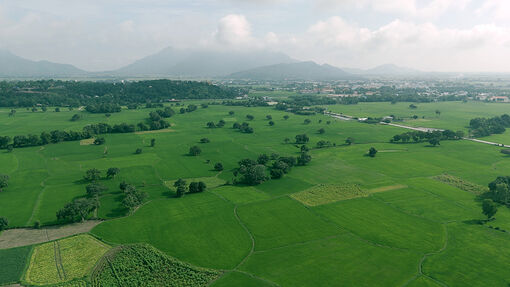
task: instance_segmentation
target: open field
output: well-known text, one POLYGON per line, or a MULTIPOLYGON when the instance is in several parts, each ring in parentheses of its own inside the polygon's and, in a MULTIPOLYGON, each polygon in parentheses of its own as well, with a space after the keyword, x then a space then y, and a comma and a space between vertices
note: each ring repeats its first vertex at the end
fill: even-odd
MULTIPOLYGON (((10 153, 0 150, 0 172, 10 175, 9 187, 0 193, 0 216, 6 216, 13 226, 30 227, 38 220, 44 225, 57 223, 55 213, 69 201, 86 195, 83 175, 88 168, 97 168, 103 173, 100 181, 109 188, 99 199, 98 217, 107 220, 91 229, 91 233, 112 245, 146 243, 181 262, 202 268, 215 269, 219 275, 211 286, 437 286, 478 286, 485 282, 492 286, 505 286, 510 282, 506 270, 510 264, 508 232, 499 231, 494 228, 510 231, 510 209, 499 207, 496 219, 485 225, 475 224, 484 217, 474 188, 484 187, 498 176, 510 174, 510 162, 498 147, 466 141, 445 141, 435 148, 424 144, 390 144, 389 139, 405 130, 395 127, 337 120, 323 115, 300 116, 275 110, 270 107, 236 107, 210 105, 195 112, 171 116, 172 132, 104 135, 109 153, 104 157, 104 146, 82 145, 75 141, 38 147, 17 149, 10 153), (260 153, 298 156, 301 145, 293 144, 295 135, 305 133, 309 136, 312 160, 307 166, 295 166, 283 178, 271 180, 255 186, 231 185, 238 162, 245 158, 257 159, 260 153), (121 203, 124 196, 118 186, 123 180, 148 193, 147 202, 130 215, 121 203), (176 198, 173 183, 180 177, 189 181, 204 181, 208 187, 207 192, 176 198), (254 128, 254 134, 244 134, 232 128, 232 123, 245 121, 254 128), (109 167, 118 167, 121 173, 113 179, 104 178, 109 167), (321 140, 337 143, 335 147, 317 149, 316 144, 321 140), (206 122, 227 121, 224 128, 206 128, 206 122), (203 152, 198 156, 188 156, 189 147, 198 145, 203 152), (364 155, 371 146, 380 151, 373 159, 364 155), (222 172, 214 171, 214 165, 219 162, 225 167, 222 172), (355 138, 354 145, 344 145, 347 136, 355 138), (271 115, 276 125, 269 125, 265 115, 271 115), (134 154, 135 148, 143 148, 142 154, 134 154), (206 136, 211 143, 198 143, 206 136), (152 137, 156 140, 155 147, 149 147, 152 137), (255 116, 251 122, 246 119, 247 114, 255 116), (447 173, 449 178, 434 179, 447 173), (310 124, 303 124, 308 117, 310 124)), ((405 123, 442 128, 463 129, 472 117, 504 114, 506 105, 475 103, 444 103, 418 104, 418 110, 409 110, 407 103, 379 103, 327 106, 332 110, 360 116, 389 115, 405 116, 422 113, 427 121, 405 121, 405 123), (435 109, 441 110, 441 116, 435 117, 435 109)), ((48 117, 44 129, 81 127, 87 123, 101 122, 104 116, 86 114, 79 123, 68 121, 73 112, 20 113, 21 117, 34 122, 41 116, 48 117)), ((12 135, 17 128, 24 133, 39 133, 43 127, 0 117, 0 125, 12 126, 5 132, 12 135)), ((143 120, 151 109, 139 109, 113 114, 108 120, 135 122, 143 120)), ((27 276, 56 283, 62 282, 55 264, 40 264, 46 278, 37 278, 41 272, 29 271, 27 276)), ((54 243, 46 243, 44 248, 33 254, 47 258, 38 262, 54 262, 54 243)), ((62 268, 76 271, 74 278, 87 273, 90 266, 75 266, 71 259, 62 268)), ((8 230, 0 235, 0 240, 16 230, 8 230)))
POLYGON ((0 286, 11 283, 17 282, 20 280, 28 260, 29 254, 32 246, 26 246, 22 247, 0 250, 0 286))
POLYGON ((89 235, 81 235, 46 243, 35 247, 31 257, 29 266, 24 279, 27 283, 39 285, 52 284, 59 283, 81 278, 90 273, 93 267, 96 263, 110 247, 94 238, 89 235))
POLYGON ((0 249, 4 249, 36 244, 54 240, 62 238, 81 233, 86 233, 101 222, 99 221, 89 220, 89 221, 61 226, 50 226, 39 229, 26 228, 12 229, 4 231, 0 235, 0 249))

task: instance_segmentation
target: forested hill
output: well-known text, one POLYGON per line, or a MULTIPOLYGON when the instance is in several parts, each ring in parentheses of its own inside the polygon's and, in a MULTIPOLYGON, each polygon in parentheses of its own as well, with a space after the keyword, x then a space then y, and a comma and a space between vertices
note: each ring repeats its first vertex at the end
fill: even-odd
POLYGON ((78 106, 96 103, 114 103, 124 105, 135 103, 162 102, 172 99, 226 99, 235 97, 242 94, 242 90, 218 86, 207 82, 187 81, 156 80, 129 82, 87 82, 45 80, 37 81, 0 82, 0 107, 30 107, 35 105, 52 106, 78 106))

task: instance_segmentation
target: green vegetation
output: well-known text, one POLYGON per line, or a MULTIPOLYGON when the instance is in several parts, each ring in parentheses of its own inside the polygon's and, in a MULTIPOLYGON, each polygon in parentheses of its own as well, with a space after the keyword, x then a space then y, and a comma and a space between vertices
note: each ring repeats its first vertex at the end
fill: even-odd
POLYGON ((6 285, 10 283, 14 283, 20 280, 25 267, 27 263, 30 252, 32 248, 31 246, 26 246, 22 247, 8 249, 0 249, 0 285, 6 285))
POLYGON ((92 286, 205 286, 219 275, 216 271, 199 268, 181 262, 162 253, 149 245, 143 244, 133 245, 121 246, 108 254, 101 261, 95 269, 92 275, 92 286))
POLYGON ((34 248, 28 269, 26 272, 24 280, 28 283, 37 285, 54 284, 84 277, 89 274, 96 263, 106 252, 110 247, 88 235, 80 235, 52 242, 45 243, 34 248))
POLYGON ((370 193, 361 189, 358 185, 352 184, 341 185, 339 184, 332 184, 328 185, 324 184, 320 184, 318 185, 303 191, 295 193, 290 196, 306 205, 311 206, 315 206, 334 202, 344 200, 361 197, 367 197, 370 193))
MULTIPOLYGON (((148 114, 175 110, 172 120, 172 129, 153 132, 102 134, 104 145, 81 145, 77 142, 67 141, 0 152, 0 174, 9 175, 9 186, 0 193, 0 216, 9 218, 9 227, 31 227, 40 221, 41 231, 49 225, 91 218, 106 219, 90 232, 110 244, 149 244, 161 252, 154 266, 142 261, 144 257, 129 259, 136 252, 128 247, 125 257, 112 254, 111 262, 121 257, 126 275, 133 270, 139 274, 125 277, 131 282, 144 278, 166 280, 168 274, 149 278, 149 270, 166 264, 192 270, 193 277, 183 270, 183 281, 197 276, 216 286, 314 286, 318 285, 375 286, 432 286, 436 283, 451 286, 481 285, 504 286, 510 281, 505 268, 509 265, 510 210, 495 200, 498 211, 489 221, 482 211, 482 202, 492 191, 505 195, 504 180, 500 179, 492 190, 484 187, 499 177, 510 176, 510 163, 499 147, 465 140, 442 140, 438 149, 424 144, 395 144, 387 141, 395 135, 407 131, 398 127, 341 120, 313 111, 304 116, 266 106, 221 105, 218 100, 166 103, 162 106, 125 109, 107 118, 103 115, 62 109, 60 113, 41 113, 18 109, 16 115, 9 117, 10 109, 0 109, 0 126, 4 135, 39 134, 41 130, 75 130, 84 126, 105 122, 112 124, 145 122, 148 114), (56 213, 71 202, 72 210, 89 200, 98 200, 93 206, 57 222, 56 213), (201 148, 200 156, 188 156, 192 145, 201 148), (379 151, 374 158, 365 156, 371 147, 379 151), (83 116, 78 122, 69 120, 75 112, 83 116), (203 277, 202 268, 209 268, 212 275, 203 277), (248 124, 242 125, 246 115, 254 116, 248 124), (270 127, 267 114, 277 123, 270 127), (217 128, 207 128, 206 122, 213 122, 217 128), (216 126, 222 119, 225 123, 224 129, 216 126), (133 154, 138 147, 143 153, 133 154)), ((471 117, 492 117, 505 113, 498 105, 482 103, 441 102, 416 104, 417 109, 409 109, 409 103, 360 103, 356 105, 327 105, 328 109, 355 116, 378 118, 393 114, 406 125, 435 127, 466 132, 471 117)), ((50 241, 49 246, 36 251, 26 278, 43 277, 40 281, 62 283, 72 280, 59 278, 59 271, 74 272, 74 278, 83 279, 95 263, 87 259, 87 266, 68 267, 71 262, 55 265, 55 246, 50 241)), ((101 277, 106 280, 117 280, 105 264, 101 277)), ((510 138, 503 132, 501 139, 510 138)))

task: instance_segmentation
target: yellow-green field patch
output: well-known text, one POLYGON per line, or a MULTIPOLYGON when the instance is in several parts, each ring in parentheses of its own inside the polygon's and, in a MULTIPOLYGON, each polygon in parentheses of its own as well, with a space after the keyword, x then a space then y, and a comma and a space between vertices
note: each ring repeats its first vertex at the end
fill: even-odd
POLYGON ((306 205, 311 206, 316 206, 339 201, 344 200, 361 197, 367 197, 370 193, 361 189, 358 185, 354 184, 319 184, 303 191, 295 193, 290 196, 306 205))
POLYGON ((84 139, 79 141, 80 145, 90 145, 94 144, 95 138, 88 138, 90 139, 84 139))
POLYGON ((433 177, 433 179, 445 183, 449 185, 460 189, 474 194, 479 195, 488 191, 488 188, 468 181, 462 179, 448 174, 444 174, 433 177))
POLYGON ((53 284, 70 281, 74 279, 81 278, 89 274, 95 264, 107 251, 110 247, 89 235, 80 235, 60 240, 46 243, 35 247, 25 277, 25 281, 29 284, 41 285, 46 284, 53 284))
POLYGON ((387 191, 400 189, 409 187, 406 185, 396 184, 398 185, 384 186, 376 188, 374 188, 367 191, 370 193, 374 193, 383 192, 387 191))
POLYGON ((143 131, 139 131, 134 133, 138 135, 142 134, 146 134, 163 133, 174 132, 175 130, 168 128, 166 129, 155 130, 143 131))

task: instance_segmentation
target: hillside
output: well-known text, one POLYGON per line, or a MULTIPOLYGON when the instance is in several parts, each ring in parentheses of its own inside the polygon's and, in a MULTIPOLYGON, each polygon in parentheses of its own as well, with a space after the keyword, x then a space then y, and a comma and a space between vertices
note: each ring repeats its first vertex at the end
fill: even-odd
POLYGON ((8 51, 0 50, 0 78, 41 78, 59 77, 66 76, 64 77, 86 75, 86 72, 68 64, 60 64, 47 61, 33 61, 15 55, 8 51))
POLYGON ((262 66, 283 63, 291 63, 296 61, 282 53, 260 51, 256 52, 230 51, 183 50, 171 48, 166 48, 158 53, 143 58, 131 64, 110 73, 123 76, 156 76, 154 75, 190 78, 222 77, 233 73, 262 66))
POLYGON ((311 61, 304 62, 272 65, 252 69, 232 74, 226 78, 239 79, 264 80, 340 80, 357 78, 357 76, 346 72, 338 68, 326 64, 320 65, 311 61))

